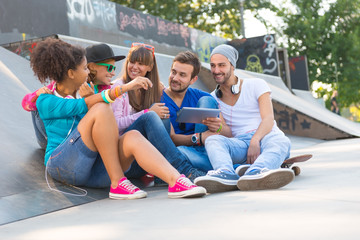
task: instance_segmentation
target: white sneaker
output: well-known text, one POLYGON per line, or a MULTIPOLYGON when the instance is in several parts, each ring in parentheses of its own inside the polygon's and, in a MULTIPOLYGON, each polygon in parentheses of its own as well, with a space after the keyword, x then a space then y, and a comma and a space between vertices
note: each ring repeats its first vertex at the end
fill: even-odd
POLYGON ((249 172, 248 174, 244 175, 238 180, 237 185, 238 189, 243 191, 256 190, 275 189, 280 188, 290 183, 295 178, 294 173, 291 169, 282 169, 282 168, 271 170, 265 168, 260 170, 255 169, 249 172))

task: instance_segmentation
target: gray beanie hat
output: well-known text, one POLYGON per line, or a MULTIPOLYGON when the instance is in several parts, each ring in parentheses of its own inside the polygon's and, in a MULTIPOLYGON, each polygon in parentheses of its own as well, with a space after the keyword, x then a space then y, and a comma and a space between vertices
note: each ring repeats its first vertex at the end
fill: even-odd
POLYGON ((212 52, 210 57, 211 57, 215 54, 220 54, 226 57, 232 65, 236 68, 236 63, 238 59, 238 51, 233 47, 229 45, 225 44, 222 44, 214 48, 212 52))

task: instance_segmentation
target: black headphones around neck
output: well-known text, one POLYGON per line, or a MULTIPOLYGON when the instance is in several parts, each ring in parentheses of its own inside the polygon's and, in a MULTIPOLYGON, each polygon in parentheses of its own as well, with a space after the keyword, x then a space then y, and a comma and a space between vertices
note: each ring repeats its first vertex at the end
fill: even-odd
MULTIPOLYGON (((241 82, 239 78, 237 84, 231 86, 231 93, 235 95, 238 94, 239 94, 240 90, 240 82, 241 82)), ((221 89, 220 90, 220 86, 219 83, 216 87, 215 92, 216 97, 218 98, 222 98, 222 94, 223 96, 221 89)))

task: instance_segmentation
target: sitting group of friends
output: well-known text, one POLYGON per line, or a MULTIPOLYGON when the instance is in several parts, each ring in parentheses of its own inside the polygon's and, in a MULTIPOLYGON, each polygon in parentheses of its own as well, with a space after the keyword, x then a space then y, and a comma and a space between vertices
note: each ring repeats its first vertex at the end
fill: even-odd
POLYGON ((239 189, 244 191, 249 190, 274 189, 285 186, 295 178, 292 170, 279 168, 290 153, 290 141, 277 126, 274 117, 269 87, 264 80, 257 78, 240 78, 235 75, 236 62, 238 58, 238 51, 230 45, 221 44, 212 50, 210 61, 211 72, 217 87, 211 94, 189 87, 197 81, 201 66, 199 59, 192 51, 181 52, 174 57, 170 71, 168 88, 160 82, 154 46, 141 43, 133 43, 127 56, 116 56, 108 44, 97 44, 84 48, 72 45, 61 40, 50 38, 38 43, 31 56, 30 65, 40 82, 48 85, 26 95, 22 102, 23 108, 31 113, 37 140, 40 146, 45 149, 45 160, 46 170, 53 179, 67 184, 97 188, 110 187, 109 197, 115 199, 135 199, 147 197, 147 193, 134 185, 129 179, 140 178, 148 174, 155 176, 155 184, 168 184, 168 194, 169 198, 200 197, 210 193, 239 189), (178 111, 184 107, 217 108, 221 111, 218 117, 207 118, 200 123, 180 123, 176 121, 178 111), (122 74, 115 81, 111 80, 115 75, 115 62, 125 59, 122 74))

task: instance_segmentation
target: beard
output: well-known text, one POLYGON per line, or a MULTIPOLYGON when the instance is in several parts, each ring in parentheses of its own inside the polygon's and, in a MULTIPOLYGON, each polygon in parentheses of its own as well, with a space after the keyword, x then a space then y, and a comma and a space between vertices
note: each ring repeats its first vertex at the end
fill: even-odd
POLYGON ((217 84, 223 84, 225 83, 230 79, 231 75, 231 70, 228 71, 224 73, 216 74, 213 73, 213 77, 217 84), (217 78, 218 75, 219 77, 224 76, 221 78, 217 78))
MULTIPOLYGON (((170 80, 170 84, 169 85, 172 92, 180 93, 184 92, 188 89, 189 85, 188 85, 185 87, 179 89, 175 89, 171 87, 171 83, 174 81, 170 80)), ((182 86, 180 85, 179 85, 180 87, 182 86)))

